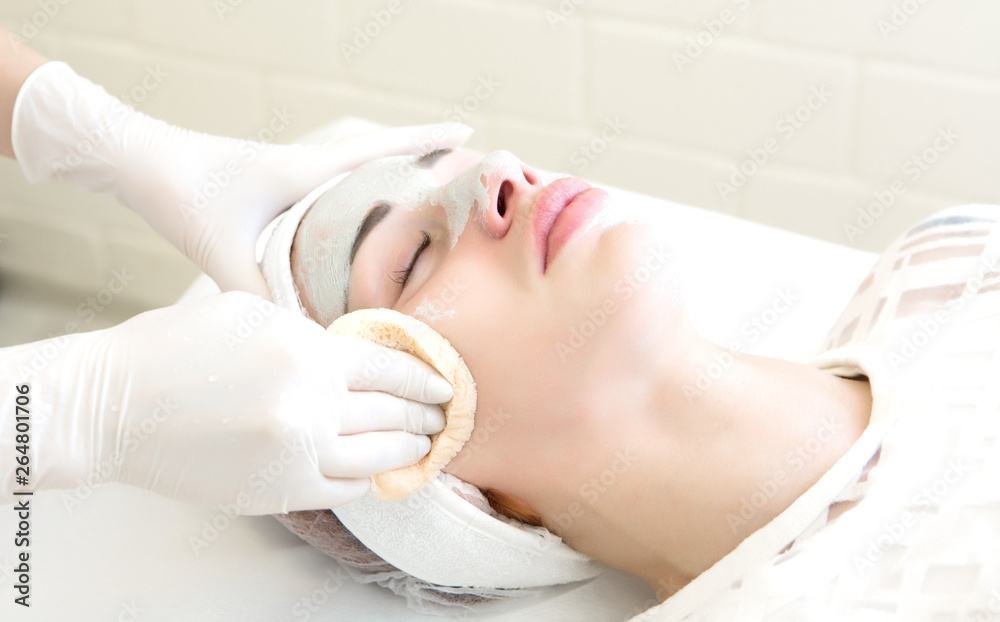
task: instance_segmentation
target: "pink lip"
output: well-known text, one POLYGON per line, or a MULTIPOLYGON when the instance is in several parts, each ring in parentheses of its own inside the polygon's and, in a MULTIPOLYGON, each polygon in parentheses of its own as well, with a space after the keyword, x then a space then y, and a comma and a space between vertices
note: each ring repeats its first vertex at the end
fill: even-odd
POLYGON ((593 217, 606 203, 607 194, 604 190, 593 188, 584 181, 570 177, 558 179, 545 188, 535 201, 533 214, 535 247, 544 272, 560 250, 569 242, 575 232, 583 225, 589 222, 593 217))

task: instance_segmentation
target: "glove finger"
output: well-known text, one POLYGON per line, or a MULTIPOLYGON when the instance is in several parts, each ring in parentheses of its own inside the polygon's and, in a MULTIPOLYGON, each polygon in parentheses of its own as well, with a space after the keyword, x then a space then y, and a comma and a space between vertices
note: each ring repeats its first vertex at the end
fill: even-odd
POLYGON ((368 477, 351 479, 345 478, 324 478, 313 486, 310 486, 310 492, 295 500, 295 507, 289 507, 287 511, 314 509, 330 509, 355 500, 365 495, 370 489, 370 481, 368 477))
MULTIPOLYGON (((371 130, 318 145, 269 145, 259 159, 258 166, 267 161, 272 168, 265 171, 271 182, 267 188, 268 202, 274 209, 271 216, 301 198, 324 181, 380 157, 426 153, 437 149, 458 147, 466 142, 472 133, 472 127, 459 123, 450 122, 434 124, 371 130), (280 170, 280 175, 275 175, 275 170, 280 170)), ((244 200, 253 200, 249 195, 244 200)))
POLYGON ((429 438, 423 435, 415 435, 397 431, 371 432, 339 437, 336 443, 319 454, 319 462, 320 472, 327 477, 336 478, 366 478, 376 474, 413 465, 427 454, 431 444, 429 438))
POLYGON ((441 123, 371 131, 322 145, 266 145, 258 159, 256 173, 246 173, 242 177, 254 180, 246 184, 236 184, 224 190, 224 198, 216 199, 219 204, 243 205, 236 220, 229 218, 222 226, 201 229, 198 237, 185 241, 184 252, 215 280, 222 291, 242 290, 270 299, 266 284, 257 266, 255 251, 258 235, 274 217, 324 181, 369 161, 383 156, 422 153, 436 149, 457 147, 464 143, 472 133, 472 128, 460 123, 441 123))
POLYGON ((328 171, 325 175, 313 176, 317 181, 306 189, 310 189, 318 183, 345 171, 350 171, 372 160, 383 157, 426 153, 434 150, 459 147, 466 142, 473 132, 472 128, 462 123, 448 122, 442 123, 375 130, 365 132, 328 143, 319 148, 324 152, 313 158, 312 168, 328 171))
POLYGON ((355 500, 365 495, 371 486, 369 478, 333 478, 317 477, 306 487, 294 490, 291 494, 273 499, 267 499, 260 503, 240 510, 242 515, 284 514, 303 510, 330 509, 355 500))
POLYGON ((353 368, 348 370, 347 389, 359 391, 381 391, 405 399, 430 404, 440 404, 450 401, 454 395, 453 387, 432 366, 412 355, 354 338, 350 338, 356 347, 351 351, 349 360, 353 363, 353 368))
POLYGON ((354 434, 363 432, 399 430, 414 434, 435 434, 444 430, 445 418, 441 406, 401 399, 385 393, 374 391, 351 391, 348 397, 351 406, 340 414, 340 434, 354 434))

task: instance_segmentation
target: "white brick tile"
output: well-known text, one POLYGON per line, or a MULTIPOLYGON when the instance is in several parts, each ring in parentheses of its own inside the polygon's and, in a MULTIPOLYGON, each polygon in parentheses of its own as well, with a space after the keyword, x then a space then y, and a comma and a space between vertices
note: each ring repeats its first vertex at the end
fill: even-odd
POLYGON ((432 123, 443 121, 446 109, 444 104, 419 97, 407 97, 370 88, 317 80, 290 78, 274 78, 270 83, 271 96, 275 106, 280 108, 285 107, 296 116, 288 132, 289 140, 294 140, 295 136, 332 122, 344 116, 357 116, 391 126, 432 123))
POLYGON ((19 20, 26 18, 30 18, 35 12, 40 10, 35 0, 8 0, 0 5, 0 16, 16 18, 19 20))
POLYGON ((185 128, 236 137, 250 137, 258 134, 272 115, 263 82, 258 74, 227 66, 169 60, 157 64, 169 75, 142 109, 149 114, 185 128))
POLYGON ((121 298, 148 309, 173 304, 200 272, 195 265, 171 245, 150 230, 145 236, 123 229, 111 229, 105 233, 109 265, 111 269, 124 270, 133 278, 121 294, 121 298))
MULTIPOLYGON (((40 30, 31 27, 24 17, 0 15, 0 25, 11 34, 18 45, 24 44, 29 46, 45 56, 51 58, 57 57, 59 51, 60 33, 56 28, 44 28, 40 30)), ((7 45, 6 39, 2 44, 7 45)))
POLYGON ((108 34, 113 33, 124 33, 129 26, 128 15, 128 0, 5 0, 0 6, 0 16, 7 18, 12 25, 11 31, 20 37, 27 39, 34 39, 36 33, 82 31, 108 34))
POLYGON ((4 273, 0 282, 0 317, 5 318, 0 324, 0 347, 29 343, 66 333, 66 320, 71 317, 74 305, 79 304, 76 299, 63 288, 54 285, 40 283, 39 279, 11 273, 4 273))
POLYGON ((754 0, 711 0, 700 2, 664 2, 660 0, 632 0, 628 2, 617 0, 585 0, 581 9, 607 12, 641 19, 648 18, 672 21, 690 25, 698 29, 719 28, 718 22, 722 22, 723 29, 746 29, 751 23, 753 18, 752 11, 754 0))
POLYGON ((844 0, 834 3, 817 0, 757 0, 760 32, 778 40, 850 50, 878 48, 883 41, 876 22, 891 11, 891 6, 898 0, 844 0))
MULTIPOLYGON (((87 193, 52 182, 34 184, 18 179, 11 183, 12 190, 7 193, 6 203, 9 209, 19 213, 29 214, 38 220, 57 222, 66 217, 85 220, 100 228, 115 227, 141 233, 150 230, 149 225, 136 213, 123 206, 107 195, 87 193)), ((5 183, 8 179, 0 175, 0 183, 5 183)))
MULTIPOLYGON (((951 65, 990 72, 994 77, 1000 76, 1000 39, 996 36, 1000 28, 1000 4, 989 0, 952 0, 946 3, 928 2, 896 31, 888 35, 889 46, 898 54, 937 65, 951 65)), ((891 12, 882 16, 887 22, 897 18, 891 12)), ((913 5, 911 0, 895 3, 907 7, 913 5)))
POLYGON ((990 0, 955 0, 947 2, 928 2, 924 0, 844 0, 834 3, 817 0, 759 0, 760 29, 765 34, 782 40, 837 49, 856 54, 889 55, 940 65, 951 65, 1000 74, 1000 40, 995 36, 1000 27, 1000 5, 990 0))
POLYGON ((606 153, 595 159, 590 167, 580 173, 583 177, 673 201, 725 213, 736 214, 739 192, 724 199, 717 190, 717 183, 727 175, 731 164, 723 159, 687 150, 654 144, 624 136, 619 141, 609 144, 606 153))
POLYGON ((143 110, 150 100, 156 100, 156 89, 150 90, 146 96, 132 97, 131 91, 140 86, 149 66, 155 64, 153 57, 149 56, 141 46, 111 38, 102 38, 86 36, 62 35, 60 39, 60 53, 57 59, 67 62, 78 74, 102 86, 111 94, 127 101, 138 109, 143 110))
POLYGON ((0 232, 5 236, 0 243, 0 271, 14 273, 69 288, 92 289, 98 285, 100 275, 106 266, 99 229, 86 220, 65 215, 57 220, 40 217, 35 214, 44 214, 42 206, 34 206, 28 210, 21 206, 14 211, 5 200, 0 205, 0 232))
POLYGON ((858 166, 863 177, 880 180, 900 179, 910 188, 960 196, 974 196, 989 202, 1000 202, 1000 184, 996 164, 1000 159, 1000 84, 994 81, 944 74, 889 64, 875 64, 865 73, 859 117, 858 166), (947 135, 949 127, 958 136, 952 139, 938 138, 947 135))
POLYGON ((136 314, 151 308, 126 298, 125 291, 117 294, 113 290, 120 290, 119 269, 107 271, 100 275, 95 286, 83 288, 65 286, 38 278, 24 275, 5 275, 3 282, 3 294, 0 298, 0 311, 6 320, 0 328, 0 341, 3 345, 33 342, 59 336, 108 328, 119 324, 136 314))
MULTIPOLYGON (((289 140, 294 142, 297 137, 346 116, 358 117, 388 126, 399 126, 437 123, 455 118, 454 112, 446 103, 416 96, 402 96, 373 88, 304 79, 290 79, 276 78, 271 83, 272 97, 276 107, 286 107, 296 115, 288 132, 289 140)), ((473 127, 475 132, 466 146, 475 149, 482 149, 490 132, 487 117, 480 112, 463 112, 459 120, 473 127)))
POLYGON ((217 3, 201 0, 134 0, 134 7, 137 32, 142 41, 198 54, 231 59, 298 74, 333 76, 342 74, 343 64, 338 51, 336 34, 340 21, 340 4, 318 0, 303 0, 293 3, 221 0, 217 3), (233 4, 232 11, 218 9, 233 4))
POLYGON ((571 26, 579 26, 594 13, 590 0, 526 0, 531 4, 537 7, 544 22, 550 31, 555 32, 571 26))
POLYGON ((854 72, 850 62, 823 55, 805 53, 793 54, 790 50, 757 44, 738 35, 719 37, 696 56, 682 32, 664 28, 605 23, 594 27, 594 58, 593 97, 596 119, 617 115, 631 125, 630 132, 657 137, 678 145, 713 150, 728 158, 745 158, 746 150, 762 146, 770 138, 780 145, 772 160, 836 172, 847 170, 850 150, 848 128, 852 108, 854 72), (782 120, 790 113, 808 119, 795 128, 782 120), (813 95, 814 89, 830 92, 825 102, 813 95), (808 101, 815 104, 813 109, 800 110, 808 101), (681 56, 692 59, 687 65, 681 56))
MULTIPOLYGON (((430 0, 423 3, 404 3, 405 8, 387 26, 350 60, 350 71, 359 81, 379 87, 431 97, 458 104, 480 95, 479 109, 483 112, 507 112, 572 123, 582 118, 580 102, 582 51, 580 24, 569 24, 554 31, 546 24, 542 9, 528 6, 430 0)), ((362 27, 373 18, 360 10, 354 27, 362 27)))
MULTIPOLYGON (((59 288, 77 293, 91 293, 102 289, 112 276, 110 271, 124 269, 127 274, 135 277, 120 294, 115 294, 116 306, 130 305, 146 309, 171 304, 199 273, 192 263, 139 220, 139 229, 128 226, 130 220, 138 217, 117 205, 117 215, 128 217, 118 219, 96 216, 91 210, 79 210, 75 213, 40 204, 28 204, 8 199, 0 199, 0 272, 24 280, 36 280, 39 288, 59 288)), ((94 324, 86 330, 100 327, 94 324)))
POLYGON ((868 197, 865 188, 847 179, 833 178, 773 167, 753 177, 746 185, 741 215, 748 219, 816 238, 847 245, 848 241, 843 234, 843 224, 853 221, 856 207, 864 205, 868 197))
POLYGON ((101 228, 111 226, 138 232, 147 231, 149 227, 142 218, 107 195, 83 192, 54 182, 30 183, 23 177, 16 162, 3 158, 0 162, 0 198, 4 199, 5 209, 16 214, 27 214, 33 218, 45 221, 60 221, 65 217, 83 219, 101 228))
POLYGON ((570 156, 579 145, 583 144, 591 138, 590 132, 583 128, 565 126, 507 115, 498 115, 491 120, 492 139, 489 144, 481 148, 486 151, 505 150, 511 152, 529 166, 552 172, 565 173, 574 173, 571 167, 570 156))
POLYGON ((107 301, 107 294, 102 294, 101 289, 83 290, 71 289, 30 277, 12 276, 3 280, 3 294, 0 298, 0 312, 6 320, 0 327, 0 345, 12 345, 32 342, 67 334, 97 330, 117 325, 145 309, 115 296, 105 307, 96 300, 98 295, 107 301))
POLYGON ((68 0, 57 25, 61 29, 109 34, 114 33, 128 34, 131 23, 129 18, 130 10, 130 4, 128 0, 68 0))
POLYGON ((31 186, 24 177, 17 162, 11 159, 5 158, 0 158, 0 198, 7 198, 11 199, 16 197, 19 190, 31 186))
POLYGON ((149 115, 189 129, 242 137, 257 133, 266 124, 270 111, 262 79, 259 74, 233 65, 184 58, 158 50, 148 52, 142 47, 127 43, 106 42, 90 37, 67 37, 62 41, 60 59, 66 61, 79 73, 106 88, 109 92, 149 115))
MULTIPOLYGON (((29 40, 33 38, 38 34, 64 27, 66 23, 80 18, 81 9, 75 9, 70 2, 54 0, 5 0, 0 8, 0 14, 9 19, 13 24, 11 32, 24 39, 29 40)), ((99 0, 95 0, 93 4, 96 11, 101 11, 109 3, 99 0)))
POLYGON ((503 146, 507 141, 496 125, 494 117, 477 113, 462 121, 472 127, 474 131, 471 137, 463 147, 485 153, 498 149, 512 150, 503 146))
POLYGON ((256 72, 249 72, 232 66, 170 60, 155 61, 149 66, 161 68, 167 75, 163 82, 142 106, 144 112, 185 128, 236 137, 255 137, 266 125, 273 112, 267 104, 268 100, 262 79, 256 72))
POLYGON ((905 193, 889 200, 887 196, 882 201, 890 206, 882 209, 874 194, 892 191, 890 186, 860 184, 847 178, 823 176, 786 169, 775 168, 761 172, 747 183, 743 200, 742 216, 748 219, 838 244, 879 253, 901 232, 922 218, 944 207, 967 202, 959 200, 914 193, 905 193))
MULTIPOLYGON (((289 142, 295 142, 297 138, 346 116, 358 117, 388 126, 420 125, 450 120, 455 116, 454 111, 443 102, 412 96, 402 96, 370 88, 304 79, 275 78, 271 83, 271 91, 275 107, 286 108, 296 116, 286 134, 289 142)), ((475 131, 464 147, 482 151, 490 149, 491 125, 487 116, 479 112, 463 112, 458 119, 472 127, 475 131)))

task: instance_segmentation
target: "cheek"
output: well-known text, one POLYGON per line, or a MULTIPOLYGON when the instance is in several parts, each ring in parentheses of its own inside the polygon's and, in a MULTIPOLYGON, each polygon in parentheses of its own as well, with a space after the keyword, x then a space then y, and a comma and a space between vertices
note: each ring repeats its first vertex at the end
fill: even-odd
POLYGON ((562 326, 557 327, 560 350, 565 358, 582 357, 615 359, 621 349, 629 349, 638 343, 650 341, 650 336, 669 329, 684 305, 685 286, 680 265, 664 233, 646 224, 616 226, 604 233, 592 246, 585 248, 573 260, 558 265, 559 273, 552 275, 557 278, 562 326))
POLYGON ((586 458, 579 448, 594 447, 594 426, 587 425, 588 417, 595 416, 593 397, 637 343, 647 342, 650 331, 668 324, 669 300, 677 297, 670 284, 670 254, 641 228, 613 228, 594 247, 563 263, 559 274, 552 273, 546 287, 528 288, 518 283, 488 254, 463 251, 461 245, 401 311, 419 317, 448 339, 464 359, 477 383, 478 398, 475 429, 473 436, 447 470, 474 485, 527 494, 546 482, 573 476, 564 472, 586 458))
POLYGON ((461 354, 476 381, 478 394, 475 433, 446 471, 477 486, 494 488, 515 494, 524 492, 526 486, 536 482, 539 469, 552 474, 560 468, 568 453, 558 448, 562 444, 588 446, 574 440, 572 421, 579 409, 581 367, 587 357, 561 361, 556 338, 565 321, 543 298, 505 281, 503 275, 472 256, 448 263, 453 269, 439 271, 402 311, 416 316, 419 308, 433 308, 438 318, 429 322, 425 312, 422 319, 445 337, 461 354))

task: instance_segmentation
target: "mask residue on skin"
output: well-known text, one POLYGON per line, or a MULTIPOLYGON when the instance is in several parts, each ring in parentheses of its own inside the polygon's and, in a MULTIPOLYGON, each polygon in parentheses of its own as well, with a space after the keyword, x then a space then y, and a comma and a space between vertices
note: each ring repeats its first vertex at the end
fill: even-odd
POLYGON ((442 310, 441 306, 435 302, 431 302, 425 294, 419 305, 412 311, 412 316, 429 324, 444 319, 453 319, 457 312, 453 309, 442 310))

